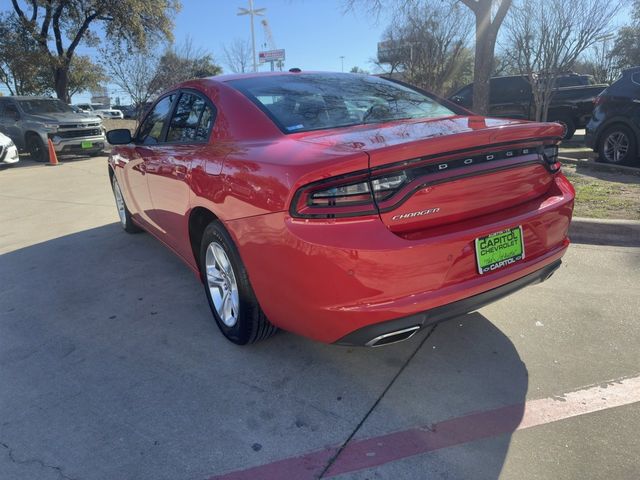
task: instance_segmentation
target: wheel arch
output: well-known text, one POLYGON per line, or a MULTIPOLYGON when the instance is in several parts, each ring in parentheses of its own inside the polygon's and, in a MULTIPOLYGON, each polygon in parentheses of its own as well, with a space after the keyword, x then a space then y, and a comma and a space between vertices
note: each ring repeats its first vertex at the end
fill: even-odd
POLYGON ((35 136, 41 139, 42 138, 41 134, 34 130, 26 130, 24 134, 24 145, 26 149, 27 141, 31 136, 35 136))
POLYGON ((220 219, 212 211, 207 208, 201 206, 197 206, 192 209, 189 215, 188 226, 189 240, 195 264, 199 270, 200 268, 200 263, 199 256, 201 240, 205 229, 211 222, 220 219))

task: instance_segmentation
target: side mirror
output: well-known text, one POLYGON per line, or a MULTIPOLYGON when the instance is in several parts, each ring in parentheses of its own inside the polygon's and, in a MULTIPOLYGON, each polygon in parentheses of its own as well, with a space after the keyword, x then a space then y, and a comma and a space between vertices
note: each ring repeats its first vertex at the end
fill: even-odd
POLYGON ((459 96, 455 96, 451 98, 452 101, 459 104, 462 103, 462 98, 459 96))
POLYGON ((107 132, 106 134, 108 143, 115 145, 120 145, 127 144, 132 142, 132 138, 131 133, 129 129, 115 129, 107 132))

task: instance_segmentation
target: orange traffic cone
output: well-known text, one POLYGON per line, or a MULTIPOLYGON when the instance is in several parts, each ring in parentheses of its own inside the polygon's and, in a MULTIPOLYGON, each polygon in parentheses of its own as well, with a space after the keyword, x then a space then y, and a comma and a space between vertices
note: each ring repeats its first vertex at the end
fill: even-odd
POLYGON ((59 164, 55 150, 55 149, 51 140, 52 139, 48 139, 48 145, 49 161, 48 166, 58 166, 59 164))

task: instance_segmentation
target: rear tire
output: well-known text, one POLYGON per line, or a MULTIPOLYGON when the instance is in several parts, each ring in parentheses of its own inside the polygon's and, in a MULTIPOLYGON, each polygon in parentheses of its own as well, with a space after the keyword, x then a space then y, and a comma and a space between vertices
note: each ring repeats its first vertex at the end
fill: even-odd
POLYGON ((231 237, 218 221, 213 221, 205 228, 201 242, 199 259, 201 275, 208 301, 214 318, 220 330, 229 341, 239 345, 251 344, 270 337, 276 333, 278 329, 269 322, 259 305, 251 285, 245 268, 231 237))
POLYGON ((26 141, 26 148, 28 151, 32 160, 38 162, 48 162, 49 160, 48 145, 46 145, 40 136, 32 133, 27 136, 26 141))
POLYGON ((631 165, 637 162, 637 140, 633 131, 629 128, 623 125, 614 125, 606 130, 600 137, 598 148, 599 160, 605 163, 617 165, 631 165))
POLYGON ((128 233, 138 233, 143 230, 135 224, 132 219, 131 214, 127 207, 117 180, 114 173, 112 177, 112 188, 122 228, 128 233))

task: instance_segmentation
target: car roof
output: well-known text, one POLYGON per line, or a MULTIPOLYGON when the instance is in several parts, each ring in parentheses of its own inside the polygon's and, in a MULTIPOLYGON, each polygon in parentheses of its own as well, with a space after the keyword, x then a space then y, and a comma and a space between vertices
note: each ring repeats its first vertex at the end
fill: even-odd
POLYGON ((640 66, 634 66, 636 67, 626 68, 628 69, 623 69, 622 73, 625 75, 632 73, 634 73, 640 71, 640 66))
POLYGON ((284 76, 296 76, 301 74, 306 75, 328 76, 341 75, 347 76, 356 75, 363 75, 345 72, 317 71, 298 71, 294 72, 284 71, 278 71, 276 72, 255 72, 235 74, 229 74, 219 75, 211 77, 206 77, 209 79, 220 82, 225 82, 242 79, 261 77, 284 76))

